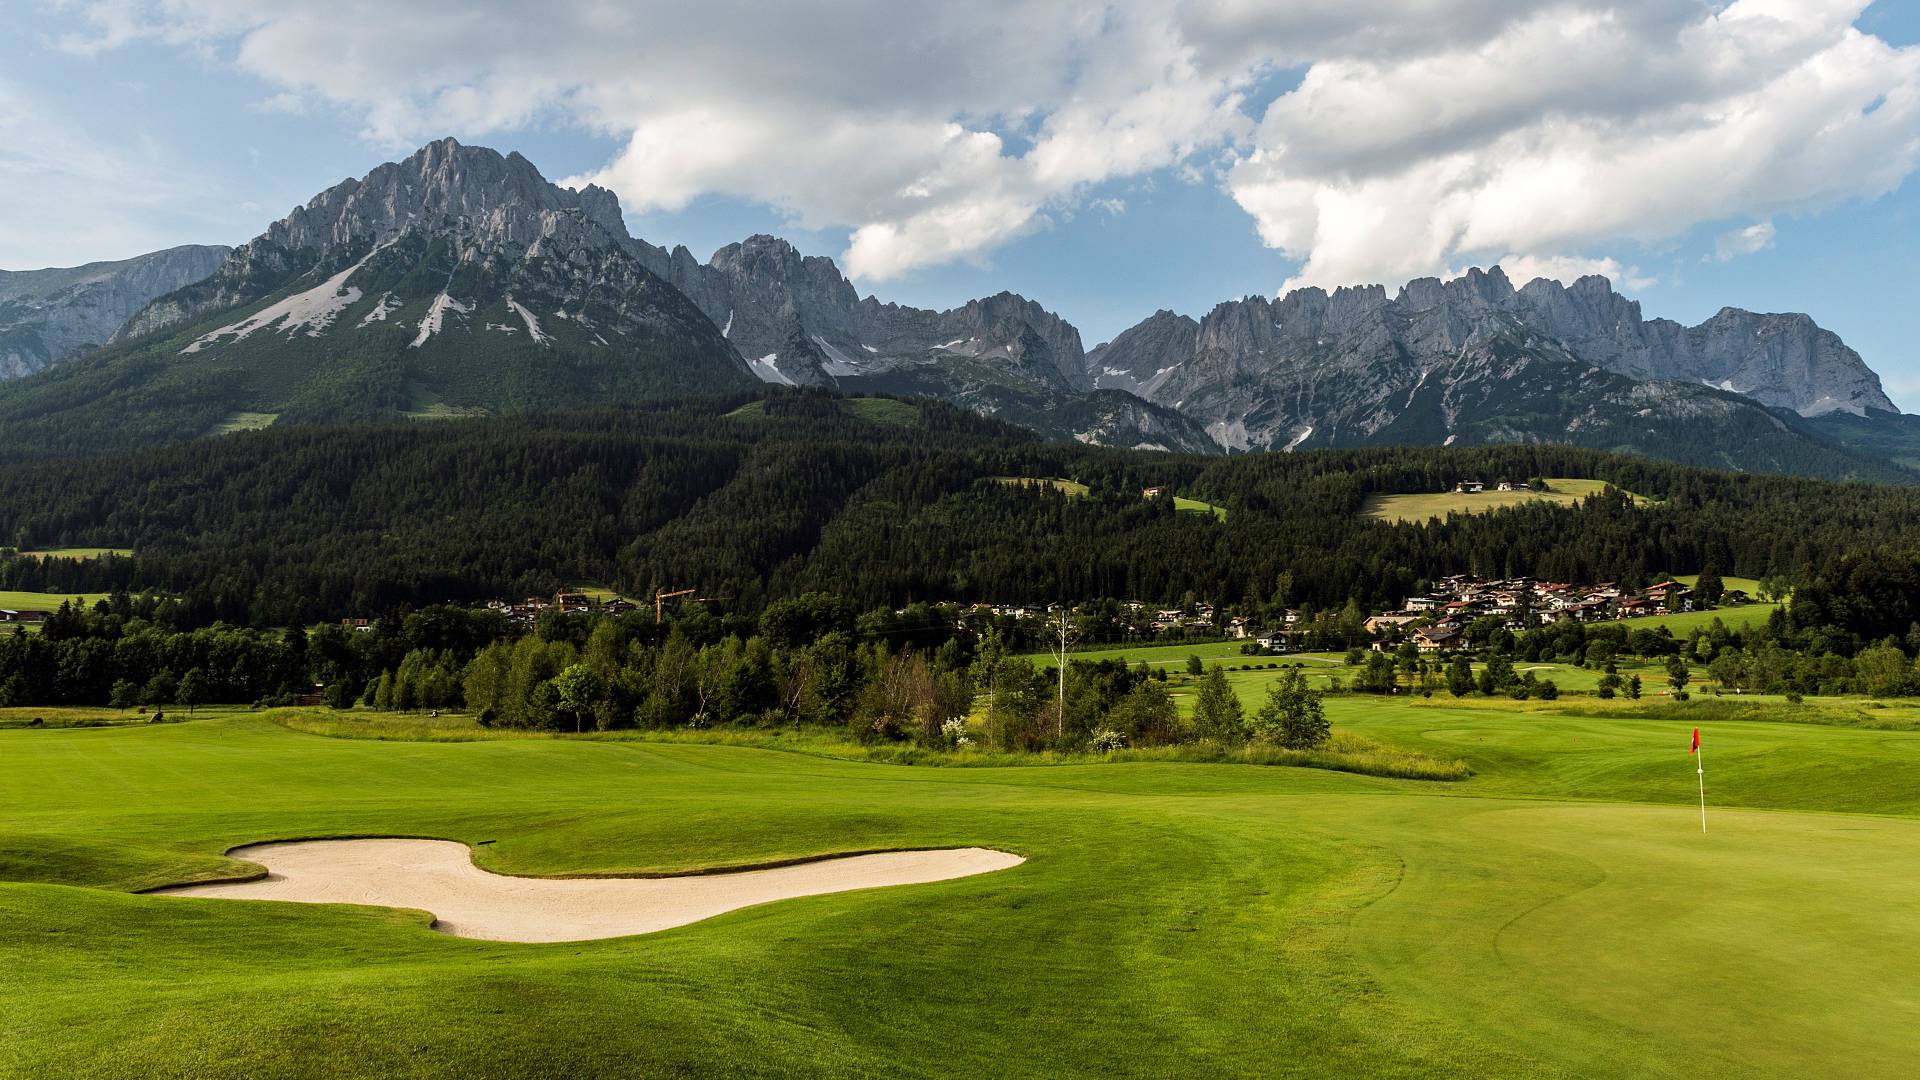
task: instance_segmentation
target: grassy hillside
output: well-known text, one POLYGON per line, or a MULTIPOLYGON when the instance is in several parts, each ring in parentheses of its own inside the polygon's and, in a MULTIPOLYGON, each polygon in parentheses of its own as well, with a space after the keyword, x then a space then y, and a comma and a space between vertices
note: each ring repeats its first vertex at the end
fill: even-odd
POLYGON ((1332 715, 1339 728, 1468 758, 1474 778, 1444 785, 1283 768, 1162 764, 936 769, 865 764, 741 747, 626 741, 375 742, 306 736, 241 714, 154 728, 0 731, 0 963, 11 973, 0 1072, 115 1077, 739 1075, 899 1074, 903 1062, 928 1075, 1756 1076, 1903 1077, 1918 1049, 1920 913, 1906 898, 1920 865, 1920 734, 1761 723, 1707 724, 1711 832, 1700 833, 1684 720, 1566 717, 1504 710, 1340 701, 1332 715), (1025 866, 982 878, 786 901, 650 936, 560 945, 495 944, 434 934, 419 911, 133 896, 128 890, 240 872, 222 850, 263 839, 371 834, 457 838, 491 871, 532 875, 664 872, 866 848, 983 844, 1027 855, 1025 866))

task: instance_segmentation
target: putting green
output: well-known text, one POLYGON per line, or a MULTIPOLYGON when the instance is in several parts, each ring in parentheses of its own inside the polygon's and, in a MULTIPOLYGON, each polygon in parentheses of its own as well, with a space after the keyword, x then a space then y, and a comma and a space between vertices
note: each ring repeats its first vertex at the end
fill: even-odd
POLYGON ((1683 724, 1336 698, 1330 710, 1337 727, 1471 761, 1478 775, 1451 785, 1286 768, 1160 763, 1009 768, 904 768, 748 748, 616 739, 422 743, 320 738, 242 715, 153 727, 0 732, 0 1076, 133 1077, 695 1075, 1904 1076, 1920 1043, 1920 908, 1908 896, 1920 861, 1919 733, 1731 721, 1707 729, 1711 830, 1702 836, 1683 724), (947 882, 785 900, 645 937, 545 945, 468 940, 431 932, 418 910, 138 896, 132 890, 235 873, 222 850, 262 840, 392 834, 465 841, 481 869, 530 876, 630 876, 889 847, 987 846, 1027 856, 1017 869, 947 882))

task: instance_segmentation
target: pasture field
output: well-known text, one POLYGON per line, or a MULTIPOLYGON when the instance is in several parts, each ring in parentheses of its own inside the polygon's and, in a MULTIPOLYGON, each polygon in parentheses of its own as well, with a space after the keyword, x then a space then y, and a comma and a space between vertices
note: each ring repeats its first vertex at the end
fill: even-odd
POLYGON ((64 601, 77 600, 89 606, 109 597, 107 593, 88 593, 80 594, 52 593, 0 590, 0 608, 15 610, 51 612, 57 610, 64 601))
POLYGON ((1686 638, 1696 626, 1704 630, 1717 618, 1730 629, 1751 625, 1765 625, 1773 610, 1784 605, 1773 603, 1751 603, 1737 606, 1665 615, 1639 617, 1620 620, 1620 624, 1633 628, 1657 629, 1664 626, 1677 638, 1686 638))
POLYGON ((1044 478, 1009 476, 993 477, 994 482, 1009 486, 1032 487, 1049 487, 1072 497, 1084 497, 1090 492, 1087 485, 1064 478, 1044 478))
POLYGON ((18 552, 19 556, 47 558, 93 559, 108 556, 131 556, 135 552, 129 548, 91 547, 63 547, 57 548, 30 549, 18 552))
MULTIPOLYGON (((1544 492, 1521 490, 1505 492, 1490 490, 1475 494, 1448 492, 1380 495, 1370 497, 1362 511, 1368 518, 1393 523, 1422 523, 1431 518, 1443 519, 1452 513, 1473 514, 1486 513, 1538 501, 1575 504, 1592 494, 1601 493, 1608 485, 1602 481, 1572 478, 1545 478, 1549 489, 1544 492)), ((1646 500, 1641 496, 1633 495, 1635 502, 1643 504, 1646 500)))
POLYGON ((1367 1076, 1905 1076, 1920 1045, 1920 910, 1908 897, 1920 856, 1920 733, 1766 722, 1704 722, 1711 832, 1700 832, 1686 716, 1581 716, 1518 708, 1339 698, 1328 704, 1337 729, 1469 761, 1472 778, 1444 784, 1279 767, 1144 762, 940 770, 856 762, 742 746, 635 740, 380 741, 304 734, 238 710, 180 724, 86 730, 0 730, 0 1075, 119 1077, 491 1077, 617 1075, 1367 1076), (532 876, 677 872, 877 848, 985 845, 1027 856, 1024 866, 971 879, 783 901, 652 935, 557 945, 494 943, 435 934, 421 911, 144 896, 134 890, 245 872, 222 851, 261 840, 371 834, 463 840, 485 870, 532 876))
POLYGON ((261 430, 271 426, 278 418, 279 413, 253 412, 235 412, 225 420, 213 427, 208 434, 213 435, 229 434, 242 431, 261 430))
MULTIPOLYGON (((1725 589, 1745 591, 1750 597, 1757 598, 1761 582, 1757 579, 1722 574, 1722 582, 1725 589)), ((1672 579, 1691 588, 1697 585, 1699 574, 1690 574, 1686 575, 1677 575, 1672 579)))
POLYGON ((1203 514, 1211 514, 1221 521, 1226 521, 1228 512, 1226 508, 1200 500, 1181 496, 1174 496, 1174 503, 1177 511, 1203 514))

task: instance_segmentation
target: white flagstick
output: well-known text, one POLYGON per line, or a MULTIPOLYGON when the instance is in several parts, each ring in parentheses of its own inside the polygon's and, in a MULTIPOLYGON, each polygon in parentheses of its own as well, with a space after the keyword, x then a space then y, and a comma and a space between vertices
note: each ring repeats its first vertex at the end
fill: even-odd
POLYGON ((1703 833, 1707 832, 1706 817, 1706 810, 1704 798, 1704 761, 1702 749, 1696 747, 1695 752, 1700 790, 1701 810, 1701 820, 1703 833))

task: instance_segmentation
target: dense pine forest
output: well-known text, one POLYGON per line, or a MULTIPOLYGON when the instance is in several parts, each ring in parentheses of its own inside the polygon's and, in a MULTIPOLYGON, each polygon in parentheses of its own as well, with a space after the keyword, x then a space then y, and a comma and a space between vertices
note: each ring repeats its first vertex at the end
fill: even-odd
POLYGON ((1530 575, 1549 580, 1640 582, 1710 566, 1728 575, 1803 578, 1834 558, 1901 540, 1920 515, 1920 490, 1720 472, 1560 446, 1329 451, 1206 459, 1050 442, 944 404, 759 391, 730 400, 615 411, 358 427, 299 427, 240 433, 137 454, 51 461, 0 468, 0 545, 23 551, 74 546, 132 549, 127 558, 0 557, 0 588, 68 592, 154 591, 175 598, 177 625, 283 626, 530 595, 593 582, 645 597, 656 587, 693 589, 749 616, 779 597, 829 591, 864 609, 930 601, 1021 603, 1111 598, 1173 604, 1191 596, 1224 605, 1387 608, 1442 574, 1530 575), (1460 479, 1591 477, 1642 498, 1600 494, 1577 505, 1534 504, 1490 514, 1392 526, 1364 516, 1370 495, 1442 491, 1460 479), (1223 507, 1224 516, 1180 510, 1171 498, 1142 498, 1149 486, 1223 507), (1006 483, 1006 478, 1070 481, 1082 487, 1006 483))

